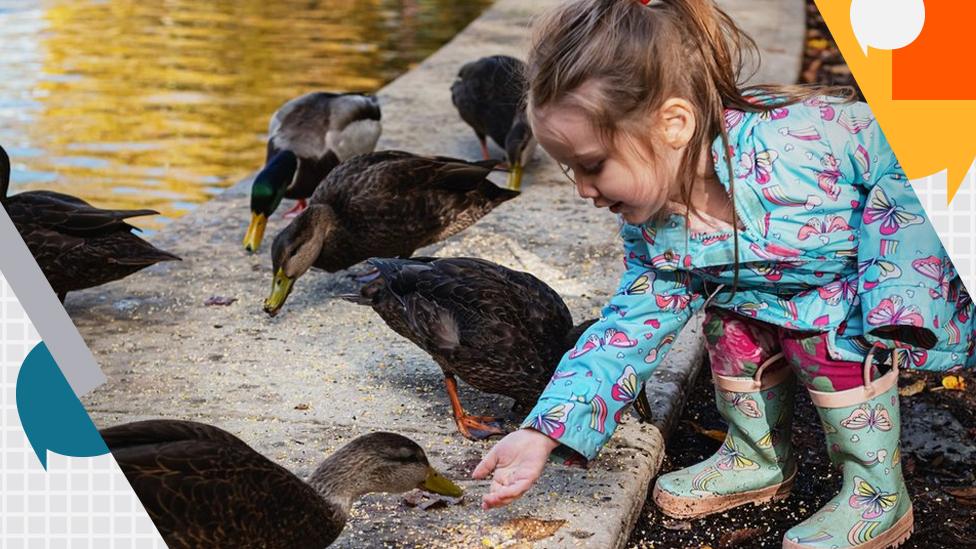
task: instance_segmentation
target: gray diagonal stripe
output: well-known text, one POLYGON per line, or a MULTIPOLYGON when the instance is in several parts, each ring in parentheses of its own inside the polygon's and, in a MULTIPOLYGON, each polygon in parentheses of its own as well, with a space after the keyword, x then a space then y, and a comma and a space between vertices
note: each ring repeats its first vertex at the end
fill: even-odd
POLYGON ((105 377, 96 363, 89 349, 64 309, 4 208, 0 207, 0 240, 2 247, 0 254, 0 269, 63 373, 75 394, 80 397, 105 381, 105 377))

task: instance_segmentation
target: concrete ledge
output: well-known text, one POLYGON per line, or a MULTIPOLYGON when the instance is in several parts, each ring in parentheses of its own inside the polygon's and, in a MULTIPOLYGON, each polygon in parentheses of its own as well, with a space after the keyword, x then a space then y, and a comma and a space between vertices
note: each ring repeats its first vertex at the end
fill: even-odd
MULTIPOLYGON (((370 310, 328 297, 354 288, 344 274, 311 273, 300 281, 282 314, 271 320, 259 310, 270 283, 269 239, 285 224, 275 215, 262 254, 248 257, 239 245, 248 220, 247 180, 159 233, 155 242, 183 256, 183 263, 159 265, 121 282, 70 295, 65 305, 110 380, 83 400, 98 426, 154 417, 186 418, 215 424, 235 433, 258 450, 304 477, 323 457, 353 437, 374 430, 392 430, 412 437, 426 448, 433 462, 453 477, 465 479, 491 443, 472 443, 456 435, 438 366, 427 355, 393 333, 370 310), (206 307, 203 302, 214 294, 238 299, 227 307, 206 307)), ((588 471, 552 466, 531 494, 508 508, 485 513, 477 507, 487 483, 465 480, 466 503, 458 507, 427 511, 403 507, 398 496, 372 495, 355 507, 354 517, 335 547, 411 546, 462 547, 484 546, 623 547, 663 456, 663 444, 703 355, 700 322, 693 322, 677 341, 650 387, 656 422, 642 426, 630 417, 588 471), (520 536, 513 519, 566 520, 553 536, 536 541, 520 536)), ((454 238, 424 250, 421 254, 478 256, 536 274, 563 295, 577 320, 595 315, 618 281, 620 247, 613 218, 578 199, 555 165, 541 154, 524 182, 525 192, 454 238)), ((480 153, 472 132, 460 121, 450 101, 449 86, 462 62, 498 52, 523 56, 526 29, 534 15, 556 1, 501 0, 439 52, 379 92, 385 113, 381 147, 474 158, 480 153)), ((511 402, 462 386, 461 399, 472 414, 505 414, 511 402)), ((774 29, 797 42, 796 53, 784 50, 783 58, 797 57, 802 39, 802 1, 767 1, 759 12, 769 17, 786 5, 799 6, 799 30, 778 22, 774 29)), ((736 16, 754 2, 721 2, 736 16)))

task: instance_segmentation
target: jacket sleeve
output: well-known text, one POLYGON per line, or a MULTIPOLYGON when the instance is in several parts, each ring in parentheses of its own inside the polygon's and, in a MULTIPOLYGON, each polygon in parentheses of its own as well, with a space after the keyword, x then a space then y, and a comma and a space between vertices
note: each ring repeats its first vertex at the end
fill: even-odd
POLYGON ((832 143, 844 143, 846 151, 835 151, 849 160, 854 182, 863 186, 866 192, 860 222, 858 248, 859 288, 864 333, 869 342, 891 346, 897 341, 924 348, 932 348, 944 326, 939 323, 952 319, 955 306, 949 302, 950 282, 956 275, 947 253, 872 113, 864 103, 844 106, 839 112, 835 131, 846 133, 846 139, 833 139, 832 143))
POLYGON ((671 269, 669 258, 648 259, 641 255, 645 249, 639 228, 625 224, 623 230, 626 269, 617 292, 601 312, 601 318, 582 334, 576 346, 563 356, 550 382, 522 426, 538 430, 589 459, 593 459, 615 431, 626 406, 635 400, 640 390, 669 350, 677 334, 703 302, 700 293, 694 291, 687 273, 671 269))

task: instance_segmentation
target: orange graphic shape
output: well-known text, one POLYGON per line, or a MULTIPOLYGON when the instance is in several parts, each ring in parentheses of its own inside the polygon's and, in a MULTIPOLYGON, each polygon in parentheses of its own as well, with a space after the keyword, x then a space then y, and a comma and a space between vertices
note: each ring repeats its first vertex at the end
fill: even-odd
POLYGON ((893 84, 892 98, 896 100, 976 100, 976 73, 973 69, 976 52, 976 42, 972 41, 973 24, 976 19, 976 2, 970 1, 925 0, 925 25, 917 39, 906 47, 892 51, 893 84))

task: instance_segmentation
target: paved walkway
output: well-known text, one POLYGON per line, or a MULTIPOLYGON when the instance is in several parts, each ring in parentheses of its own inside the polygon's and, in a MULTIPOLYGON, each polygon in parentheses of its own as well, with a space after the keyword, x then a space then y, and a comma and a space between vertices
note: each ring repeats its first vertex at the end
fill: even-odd
MULTIPOLYGON (((275 215, 260 256, 247 256, 239 245, 248 219, 247 180, 177 222, 154 240, 183 257, 183 262, 156 266, 126 280, 69 296, 66 306, 110 380, 83 399, 98 426, 154 417, 186 418, 216 424, 240 436, 258 450, 300 475, 307 475, 323 457, 353 437, 374 430, 394 430, 414 438, 426 448, 434 463, 455 478, 464 479, 490 444, 465 441, 455 431, 439 368, 427 355, 389 330, 371 310, 325 296, 354 289, 343 274, 312 273, 301 279, 282 314, 271 320, 260 309, 270 283, 269 242, 283 222, 275 215), (211 295, 237 298, 230 306, 204 306, 211 295)), ((428 512, 402 506, 397 496, 366 497, 336 547, 423 546, 467 547, 528 542, 518 518, 567 521, 554 535, 524 547, 618 547, 624 544, 663 455, 663 438, 679 412, 683 392, 702 357, 700 329, 685 330, 650 387, 657 422, 641 426, 631 417, 588 471, 551 466, 532 494, 507 508, 486 513, 477 507, 487 483, 465 480, 465 505, 428 512)), ((577 319, 595 315, 620 276, 614 219, 577 198, 554 164, 541 154, 524 182, 525 193, 449 241, 421 251, 426 255, 476 255, 537 275, 562 293, 577 319)), ((478 158, 478 143, 456 115, 448 89, 461 63, 494 52, 524 56, 525 29, 534 15, 555 1, 501 0, 439 52, 380 92, 384 113, 384 134, 379 147, 478 158)), ((802 0, 740 0, 720 2, 754 35, 770 58, 763 80, 793 81, 798 71, 803 35, 802 0)), ((461 387, 463 401, 470 412, 504 414, 511 402, 461 387)))

